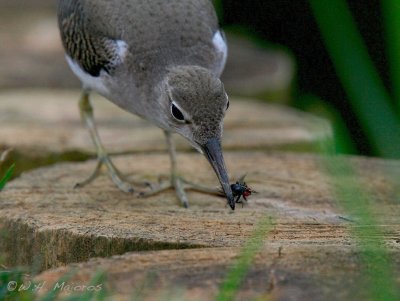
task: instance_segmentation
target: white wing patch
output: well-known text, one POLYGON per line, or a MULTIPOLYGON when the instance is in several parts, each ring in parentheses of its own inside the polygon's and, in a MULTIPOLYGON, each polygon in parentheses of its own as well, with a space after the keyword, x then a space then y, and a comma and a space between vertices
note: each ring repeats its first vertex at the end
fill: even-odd
MULTIPOLYGON (((73 72, 81 81, 84 89, 88 89, 93 90, 104 96, 109 95, 109 90, 107 87, 105 79, 109 75, 103 70, 101 70, 100 75, 97 77, 91 75, 81 68, 77 62, 67 55, 66 54, 66 59, 69 65, 73 72)), ((118 65, 124 62, 128 52, 128 44, 121 40, 111 40, 115 55, 111 62, 114 65, 118 65)))
POLYGON ((123 62, 127 54, 128 50, 128 45, 125 41, 121 40, 117 40, 116 43, 117 53, 121 61, 122 62, 123 62))
POLYGON ((223 71, 226 63, 228 52, 228 48, 227 43, 224 37, 224 33, 220 30, 219 30, 214 34, 213 39, 213 44, 214 46, 221 55, 222 56, 221 61, 219 72, 219 76, 223 71))
POLYGON ((79 78, 82 83, 84 89, 88 89, 93 90, 103 95, 108 95, 109 91, 104 82, 104 77, 105 73, 102 69, 100 76, 96 77, 93 76, 83 70, 77 62, 67 55, 66 54, 66 59, 71 69, 75 75, 79 78))

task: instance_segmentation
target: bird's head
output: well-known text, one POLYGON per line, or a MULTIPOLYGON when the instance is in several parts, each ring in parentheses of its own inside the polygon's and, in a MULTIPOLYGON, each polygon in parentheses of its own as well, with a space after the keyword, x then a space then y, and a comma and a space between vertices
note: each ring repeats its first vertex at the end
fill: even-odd
POLYGON ((194 66, 181 66, 171 70, 166 77, 163 88, 164 92, 160 102, 164 116, 168 116, 165 125, 168 130, 179 133, 185 138, 199 151, 204 154, 212 166, 222 186, 224 192, 232 209, 234 209, 235 204, 229 182, 222 152, 221 143, 223 128, 223 120, 225 113, 229 106, 229 101, 222 82, 209 71, 205 68, 194 66))

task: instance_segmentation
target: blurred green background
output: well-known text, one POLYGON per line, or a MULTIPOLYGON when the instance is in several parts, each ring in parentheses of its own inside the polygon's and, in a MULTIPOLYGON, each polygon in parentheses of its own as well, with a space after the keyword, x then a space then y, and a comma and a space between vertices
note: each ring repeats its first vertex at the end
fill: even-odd
POLYGON ((400 135, 399 123, 400 101, 400 0, 273 0, 268 1, 258 0, 239 1, 231 0, 220 0, 216 2, 222 25, 227 31, 246 33, 261 44, 280 44, 293 53, 297 67, 297 74, 290 104, 294 106, 326 117, 332 120, 337 136, 337 151, 342 152, 395 158, 399 157, 400 135))

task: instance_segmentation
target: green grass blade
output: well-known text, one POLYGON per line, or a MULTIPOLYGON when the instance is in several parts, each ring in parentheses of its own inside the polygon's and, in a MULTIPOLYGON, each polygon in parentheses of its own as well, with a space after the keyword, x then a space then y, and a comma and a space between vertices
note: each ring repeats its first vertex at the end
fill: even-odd
POLYGON ((400 158, 400 122, 398 117, 391 106, 391 100, 381 81, 369 56, 367 50, 357 29, 348 7, 344 0, 327 1, 317 0, 309 0, 312 9, 333 62, 337 73, 345 90, 362 127, 368 138, 376 154, 387 157, 396 158, 400 158))
MULTIPOLYGON (((106 274, 107 273, 98 271, 93 277, 90 281, 91 282, 87 285, 88 289, 90 286, 91 290, 87 289, 83 293, 70 296, 62 299, 62 301, 102 301, 106 299, 108 294, 108 293, 107 289, 103 286, 106 280, 106 274)), ((39 300, 42 301, 44 300, 39 300)))
POLYGON ((363 265, 361 267, 363 278, 366 282, 365 293, 369 298, 367 300, 393 301, 400 300, 400 291, 396 290, 397 286, 394 269, 393 259, 390 256, 387 248, 385 244, 384 235, 378 226, 379 222, 375 215, 377 203, 373 196, 363 187, 357 173, 351 164, 342 157, 335 154, 332 142, 328 140, 319 144, 320 149, 324 156, 321 156, 321 163, 323 170, 330 179, 331 184, 335 197, 340 205, 346 213, 356 220, 355 224, 350 227, 358 248, 363 265))
POLYGON ((400 0, 382 0, 382 9, 386 32, 386 43, 387 53, 389 60, 390 64, 389 64, 391 76, 392 88, 394 97, 396 101, 396 105, 398 114, 400 117, 400 0))
MULTIPOLYGON (((61 292, 59 288, 55 285, 54 285, 52 289, 51 289, 43 296, 39 299, 37 300, 40 301, 53 301, 58 299, 59 295, 61 292)), ((61 277, 57 280, 57 284, 61 284, 65 282, 67 282, 76 274, 76 270, 72 270, 70 271, 61 277)))
POLYGON ((8 271, 0 270, 0 300, 13 301, 13 300, 24 301, 30 301, 34 299, 34 295, 32 291, 28 290, 18 290, 24 282, 24 276, 26 271, 21 269, 14 269, 8 271))
POLYGON ((13 173, 15 168, 15 164, 14 164, 10 166, 6 172, 4 176, 0 181, 0 191, 4 188, 6 184, 9 180, 11 177, 13 173))
MULTIPOLYGON (((301 109, 301 110, 305 111, 329 121, 332 127, 333 133, 333 142, 336 152, 337 153, 354 154, 358 154, 356 147, 353 142, 349 131, 342 117, 338 111, 330 104, 314 95, 306 94, 299 97, 296 101, 296 107, 301 109)), ((316 130, 309 126, 309 131, 312 132, 316 130)))
POLYGON ((257 254, 262 248, 264 244, 267 233, 271 230, 272 223, 270 219, 263 219, 257 227, 253 235, 246 244, 243 248, 237 260, 234 265, 230 269, 226 278, 222 284, 219 293, 216 298, 216 301, 227 301, 234 300, 235 296, 239 290, 242 282, 246 276, 251 266, 254 259, 257 254))
POLYGON ((351 228, 353 235, 357 242, 363 264, 364 276, 368 283, 368 287, 366 293, 370 296, 369 300, 391 301, 400 300, 400 296, 396 295, 396 282, 393 267, 393 263, 385 246, 384 235, 377 226, 378 222, 374 215, 373 201, 363 188, 360 183, 356 174, 348 162, 337 156, 328 156, 323 159, 323 164, 332 181, 335 195, 340 204, 346 213, 357 220, 357 224, 351 228))

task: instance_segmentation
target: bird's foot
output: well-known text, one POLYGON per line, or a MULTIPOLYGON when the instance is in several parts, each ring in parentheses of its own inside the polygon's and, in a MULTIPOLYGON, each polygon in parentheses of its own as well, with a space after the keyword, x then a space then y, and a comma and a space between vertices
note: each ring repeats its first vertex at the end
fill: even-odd
POLYGON ((197 184, 188 181, 182 177, 176 175, 172 175, 170 180, 163 182, 156 186, 153 186, 152 190, 148 192, 144 192, 140 193, 140 197, 146 197, 153 196, 160 193, 170 189, 174 189, 177 197, 184 207, 188 208, 189 204, 188 203, 188 198, 185 190, 191 190, 207 194, 215 195, 220 196, 225 196, 221 189, 216 188, 212 188, 197 184))
POLYGON ((115 166, 111 160, 108 155, 104 155, 99 157, 95 168, 91 175, 83 181, 76 184, 74 188, 80 188, 85 186, 90 183, 97 178, 100 174, 102 166, 104 166, 107 168, 107 172, 109 176, 116 186, 122 191, 128 193, 133 193, 135 190, 131 184, 140 186, 151 187, 152 185, 148 182, 135 182, 137 181, 128 182, 124 180, 122 175, 118 169, 115 166))

